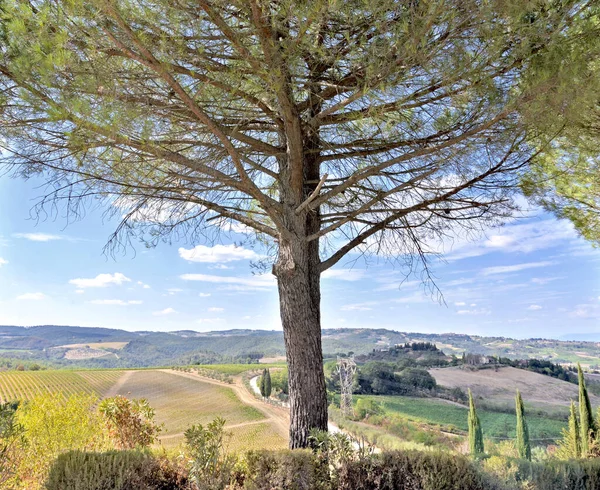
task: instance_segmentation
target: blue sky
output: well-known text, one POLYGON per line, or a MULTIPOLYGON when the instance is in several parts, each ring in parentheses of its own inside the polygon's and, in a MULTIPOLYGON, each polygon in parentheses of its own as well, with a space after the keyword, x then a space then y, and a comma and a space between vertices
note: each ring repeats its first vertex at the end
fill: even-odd
MULTIPOLYGON (((250 262, 260 256, 261 251, 232 245, 243 238, 237 234, 222 235, 217 243, 189 243, 175 241, 148 250, 142 245, 114 258, 103 255, 103 248, 117 221, 104 219, 102 209, 88 209, 85 219, 69 224, 61 213, 40 222, 30 219, 30 210, 38 196, 44 194, 39 181, 24 181, 0 177, 0 324, 26 325, 59 324, 121 328, 132 330, 220 330, 233 328, 280 329, 276 288, 272 275, 253 276, 250 262)), ((403 331, 436 333, 451 332, 518 337, 559 337, 572 334, 600 332, 600 252, 578 237, 569 223, 532 209, 525 216, 493 230, 473 243, 459 238, 452 244, 438 244, 445 249, 445 260, 432 262, 432 270, 446 302, 440 304, 416 277, 405 278, 405 271, 384 258, 370 258, 367 268, 362 258, 352 255, 322 277, 323 327, 380 327, 403 331)))

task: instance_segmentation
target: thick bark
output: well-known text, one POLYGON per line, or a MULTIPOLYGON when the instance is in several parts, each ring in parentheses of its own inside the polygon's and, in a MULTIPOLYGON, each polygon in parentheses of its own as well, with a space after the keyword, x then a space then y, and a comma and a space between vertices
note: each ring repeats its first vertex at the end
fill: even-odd
MULTIPOLYGON (((281 236, 279 242, 279 254, 273 270, 278 282, 281 321, 283 327, 289 373, 290 419, 290 449, 307 447, 310 429, 327 430, 327 400, 323 366, 320 314, 320 261, 318 240, 308 241, 306 238, 320 229, 320 209, 298 212, 298 207, 314 190, 319 179, 319 167, 315 160, 306 159, 303 165, 303 182, 300 200, 295 195, 295 184, 281 190, 281 201, 284 212, 283 221, 289 233, 286 237, 281 236)), ((287 178, 289 166, 282 164, 282 172, 287 178)))
POLYGON ((307 447, 309 433, 312 428, 327 430, 327 402, 323 366, 320 317, 320 282, 318 250, 310 243, 280 243, 279 259, 275 268, 278 281, 280 308, 289 372, 290 418, 290 449, 307 447))

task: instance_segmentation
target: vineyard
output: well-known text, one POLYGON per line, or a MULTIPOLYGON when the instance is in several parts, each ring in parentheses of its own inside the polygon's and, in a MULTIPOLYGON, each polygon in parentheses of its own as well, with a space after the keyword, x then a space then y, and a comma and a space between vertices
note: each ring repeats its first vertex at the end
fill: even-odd
POLYGON ((14 371, 0 372, 0 403, 15 400, 27 400, 44 393, 51 392, 61 392, 65 395, 77 393, 95 393, 101 397, 113 386, 123 373, 119 371, 54 371, 44 371, 26 372, 14 371))

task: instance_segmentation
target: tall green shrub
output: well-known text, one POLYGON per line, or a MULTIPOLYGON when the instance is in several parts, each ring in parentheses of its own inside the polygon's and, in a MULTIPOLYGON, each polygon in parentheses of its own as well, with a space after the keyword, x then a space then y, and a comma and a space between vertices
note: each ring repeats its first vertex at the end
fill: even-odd
POLYGON ((118 449, 130 449, 148 447, 156 441, 162 427, 157 425, 154 421, 155 412, 146 399, 129 399, 120 395, 104 399, 99 405, 98 410, 103 417, 110 435, 118 449))
POLYGON ((579 363, 578 364, 579 399, 580 420, 581 442, 581 456, 586 457, 589 455, 590 449, 590 441, 594 439, 597 431, 596 424, 593 415, 591 404, 585 382, 583 372, 579 363))
POLYGON ((470 388, 468 393, 469 397, 469 403, 468 426, 469 431, 468 435, 470 455, 477 457, 484 453, 484 446, 482 430, 480 421, 477 415, 474 400, 470 388))
POLYGON ((228 485, 234 462, 234 458, 226 452, 225 439, 230 435, 224 430, 225 422, 224 418, 218 417, 205 426, 201 424, 191 426, 185 432, 186 456, 188 457, 189 477, 199 490, 222 490, 228 485))
POLYGON ((570 408, 570 414, 568 424, 568 429, 563 429, 562 432, 563 437, 558 443, 558 449, 556 452, 556 456, 560 459, 577 459, 581 457, 581 436, 576 407, 575 402, 572 400, 570 408))
POLYGON ((524 459, 531 460, 531 450, 528 427, 525 417, 525 413, 523 401, 519 390, 517 390, 515 399, 516 405, 517 429, 516 439, 517 449, 520 458, 524 459))
POLYGON ((267 369, 263 369, 263 372, 261 376, 258 381, 259 388, 261 395, 261 396, 266 397, 266 377, 267 369))
POLYGON ((270 396, 272 392, 272 383, 269 369, 267 369, 266 368, 264 376, 263 374, 264 382, 264 392, 263 396, 267 397, 266 398, 270 397, 270 396))

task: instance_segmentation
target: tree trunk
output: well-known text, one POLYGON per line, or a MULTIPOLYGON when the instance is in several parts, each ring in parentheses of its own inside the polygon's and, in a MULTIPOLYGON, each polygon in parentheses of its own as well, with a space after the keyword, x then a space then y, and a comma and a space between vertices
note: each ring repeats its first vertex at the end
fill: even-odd
POLYGON ((308 244, 301 240, 294 240, 293 243, 282 241, 279 248, 279 257, 274 269, 278 282, 281 315, 289 373, 290 429, 290 449, 307 447, 310 429, 327 430, 327 402, 322 353, 320 315, 320 281, 318 243, 312 242, 308 244))

